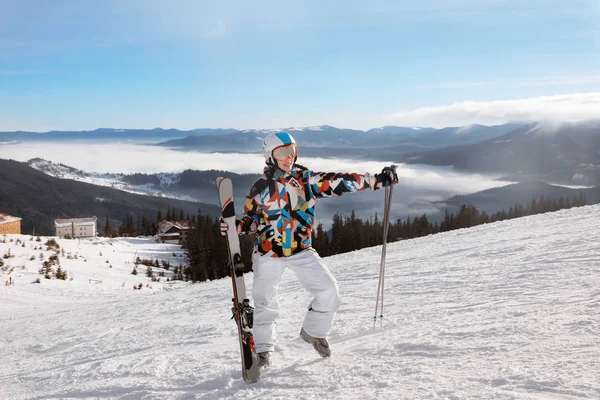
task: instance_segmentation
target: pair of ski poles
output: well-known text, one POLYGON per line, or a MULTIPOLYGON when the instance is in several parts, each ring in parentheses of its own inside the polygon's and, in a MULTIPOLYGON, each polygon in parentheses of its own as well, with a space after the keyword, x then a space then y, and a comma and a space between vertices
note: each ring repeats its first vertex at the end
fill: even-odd
POLYGON ((374 317, 373 318, 373 329, 375 329, 378 316, 380 321, 380 326, 382 326, 383 320, 384 288, 385 270, 386 248, 390 220, 393 186, 398 182, 398 178, 396 172, 397 165, 391 165, 390 167, 386 167, 383 172, 393 173, 392 184, 388 186, 385 186, 384 209, 383 228, 383 242, 379 274, 379 279, 374 317), (379 310, 379 303, 382 304, 379 310))

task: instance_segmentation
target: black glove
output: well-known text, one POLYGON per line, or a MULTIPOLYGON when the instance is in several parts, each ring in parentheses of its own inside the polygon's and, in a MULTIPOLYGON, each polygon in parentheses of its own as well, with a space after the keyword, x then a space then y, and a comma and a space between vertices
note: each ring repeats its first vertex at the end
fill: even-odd
POLYGON ((377 190, 382 187, 391 186, 398 183, 398 177, 396 173, 396 165, 391 166, 383 168, 381 173, 375 175, 375 185, 373 189, 377 190))

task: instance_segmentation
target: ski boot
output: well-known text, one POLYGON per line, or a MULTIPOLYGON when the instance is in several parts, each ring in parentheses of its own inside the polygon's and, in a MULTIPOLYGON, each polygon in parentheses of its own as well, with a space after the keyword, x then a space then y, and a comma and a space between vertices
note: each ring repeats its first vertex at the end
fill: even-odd
POLYGON ((300 333, 300 337, 306 342, 313 345, 314 349, 324 358, 331 356, 331 351, 329 347, 329 344, 326 338, 317 338, 312 336, 305 332, 303 328, 302 328, 300 333))

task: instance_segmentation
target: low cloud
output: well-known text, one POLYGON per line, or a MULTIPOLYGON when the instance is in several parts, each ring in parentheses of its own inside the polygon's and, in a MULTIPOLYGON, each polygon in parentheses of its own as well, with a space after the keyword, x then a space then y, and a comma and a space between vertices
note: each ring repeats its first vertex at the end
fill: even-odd
POLYGON ((460 102, 444 106, 428 107, 394 113, 391 117, 392 124, 405 126, 418 125, 440 128, 450 126, 463 126, 469 124, 475 124, 494 125, 509 122, 532 122, 541 121, 574 122, 596 119, 600 116, 600 92, 536 97, 532 98, 486 102, 470 101, 460 102))
MULTIPOLYGON (((130 144, 48 143, 14 143, 0 145, 0 158, 24 161, 37 157, 63 164, 88 172, 111 173, 141 173, 180 172, 186 169, 201 170, 215 169, 243 173, 261 174, 264 164, 264 160, 261 154, 229 154, 186 152, 181 152, 160 147, 130 144)), ((400 183, 395 192, 393 214, 395 218, 439 212, 432 202, 443 200, 457 194, 466 194, 505 185, 509 182, 498 181, 492 176, 459 173, 449 167, 435 167, 420 165, 408 165, 400 164, 398 170, 400 183)), ((320 206, 319 219, 329 219, 334 213, 356 211, 358 215, 365 218, 381 212, 383 190, 354 196, 345 196, 332 202, 326 201, 320 206)), ((379 172, 390 161, 359 161, 347 159, 302 158, 299 162, 316 171, 368 172, 373 173, 379 172)))

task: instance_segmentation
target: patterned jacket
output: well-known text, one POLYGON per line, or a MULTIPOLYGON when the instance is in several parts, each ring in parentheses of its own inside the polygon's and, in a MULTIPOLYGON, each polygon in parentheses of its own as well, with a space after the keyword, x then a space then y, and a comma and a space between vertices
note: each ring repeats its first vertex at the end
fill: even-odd
MULTIPOLYGON (((255 250, 262 255, 267 255, 273 257, 286 257, 311 247, 315 212, 315 205, 316 199, 341 195, 345 193, 362 191, 370 188, 370 179, 369 174, 346 173, 332 173, 314 172, 295 165, 289 173, 279 170, 273 173, 272 179, 264 178, 256 182, 246 200, 241 223, 243 232, 255 231, 256 237, 255 250)), ((268 169, 264 169, 267 177, 268 169)))

